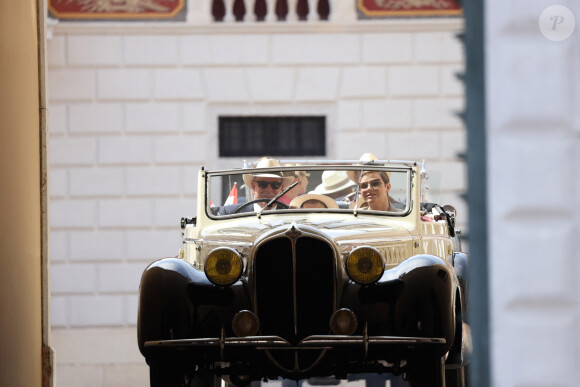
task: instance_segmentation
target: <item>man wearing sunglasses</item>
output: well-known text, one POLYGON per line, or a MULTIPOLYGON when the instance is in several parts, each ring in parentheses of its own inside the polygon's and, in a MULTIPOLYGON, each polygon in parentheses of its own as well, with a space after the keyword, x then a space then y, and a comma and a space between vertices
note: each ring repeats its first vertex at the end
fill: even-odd
MULTIPOLYGON (((250 186, 254 197, 254 199, 271 199, 275 197, 281 191, 282 185, 282 177, 279 178, 275 177, 266 177, 263 175, 255 175, 250 186)), ((267 204, 264 202, 260 202, 255 204, 253 210, 258 211, 267 204)))
MULTIPOLYGON (((294 176, 283 176, 281 172, 265 172, 263 173, 244 174, 243 179, 245 184, 252 192, 254 200, 259 199, 272 199, 281 191, 283 186, 289 185, 293 180, 294 176)), ((269 157, 262 157, 259 161, 255 168, 272 168, 281 166, 278 161, 269 157)), ((267 204, 266 200, 242 208, 240 212, 258 212, 267 204)), ((220 208, 219 215, 225 215, 232 214, 241 205, 230 205, 220 208)))

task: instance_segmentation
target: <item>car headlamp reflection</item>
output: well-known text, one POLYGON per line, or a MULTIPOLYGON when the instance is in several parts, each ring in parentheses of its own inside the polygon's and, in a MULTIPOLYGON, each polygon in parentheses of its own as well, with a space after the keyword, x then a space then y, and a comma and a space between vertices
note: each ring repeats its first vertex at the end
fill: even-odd
POLYGON ((376 282, 382 275, 384 271, 384 260, 379 251, 374 248, 367 246, 363 246, 353 250, 346 259, 346 268, 348 276, 355 282, 359 284, 366 285, 376 282))
POLYGON ((213 283, 220 286, 228 286, 236 282, 241 276, 243 264, 242 265, 242 260, 238 252, 230 248, 219 248, 212 251, 208 256, 205 266, 205 273, 208 279, 213 283))

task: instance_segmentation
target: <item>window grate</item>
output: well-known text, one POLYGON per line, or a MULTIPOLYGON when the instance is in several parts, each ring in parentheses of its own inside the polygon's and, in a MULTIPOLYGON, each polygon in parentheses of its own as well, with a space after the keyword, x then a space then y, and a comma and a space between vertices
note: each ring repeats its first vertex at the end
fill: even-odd
POLYGON ((219 157, 260 157, 265 155, 274 156, 326 156, 326 135, 325 131, 326 121, 325 116, 284 116, 268 117, 258 116, 235 117, 221 116, 219 120, 219 157))

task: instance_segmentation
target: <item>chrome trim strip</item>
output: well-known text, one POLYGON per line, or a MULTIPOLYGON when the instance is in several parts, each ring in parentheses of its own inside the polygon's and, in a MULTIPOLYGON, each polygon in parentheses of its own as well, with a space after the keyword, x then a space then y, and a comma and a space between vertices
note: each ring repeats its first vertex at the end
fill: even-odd
MULTIPOLYGON (((310 164, 302 160, 280 160, 281 166, 265 168, 258 168, 262 172, 280 171, 311 170, 318 170, 322 167, 327 170, 342 170, 346 169, 361 170, 365 169, 374 170, 381 170, 387 168, 393 171, 402 172, 409 170, 418 164, 417 162, 411 161, 383 160, 378 160, 367 163, 363 163, 359 160, 340 161, 336 160, 317 160, 310 164), (284 164, 294 164, 297 163, 301 164, 299 167, 295 166, 284 166, 284 164)), ((248 173, 249 170, 253 170, 254 166, 257 162, 248 163, 248 168, 241 168, 222 170, 206 170, 205 172, 208 176, 213 175, 228 175, 233 174, 248 173)))
POLYGON ((287 349, 291 350, 314 349, 330 349, 336 347, 346 346, 363 345, 367 342, 369 346, 382 345, 402 345, 415 346, 444 345, 447 341, 443 338, 404 337, 392 336, 351 336, 329 335, 315 335, 303 339, 298 345, 294 346, 287 341, 277 336, 250 336, 246 337, 214 338, 184 339, 171 340, 149 341, 145 342, 145 347, 220 347, 220 345, 227 347, 254 347, 257 349, 287 349))
POLYGON ((291 242, 292 254, 292 270, 293 296, 293 306, 294 328, 294 335, 298 335, 298 321, 297 308, 298 310, 297 301, 297 270, 296 263, 297 259, 296 244, 298 238, 301 234, 301 232, 295 228, 297 224, 293 223, 289 231, 285 233, 289 238, 291 242))
MULTIPOLYGON (((323 164, 318 163, 313 165, 301 164, 299 170, 310 171, 319 171, 323 165, 325 170, 350 170, 385 171, 387 167, 389 172, 405 173, 408 176, 407 201, 404 211, 400 212, 394 212, 355 208, 356 209, 325 209, 320 213, 354 213, 355 215, 362 211, 361 213, 376 215, 386 216, 407 217, 412 211, 413 199, 412 194, 414 171, 412 168, 418 164, 415 162, 400 162, 405 164, 388 164, 393 161, 385 160, 381 161, 377 160, 369 163, 362 163, 359 161, 352 165, 344 164, 344 162, 326 162, 323 164)), ((214 215, 209 209, 207 201, 210 196, 209 187, 209 180, 218 176, 223 176, 248 173, 249 170, 255 168, 242 168, 242 169, 206 171, 205 188, 205 201, 204 205, 206 215, 211 219, 234 219, 252 216, 256 216, 256 212, 243 212, 235 214, 221 215, 214 215)), ((292 172, 296 170, 296 166, 279 166, 281 167, 259 168, 259 172, 292 172)), ((267 211, 259 214, 258 219, 267 214, 296 213, 293 209, 283 209, 285 210, 267 211)), ((282 162, 286 164, 293 162, 287 161, 282 162)))
POLYGON ((294 354, 294 369, 291 370, 284 367, 276 360, 269 350, 266 350, 266 354, 274 366, 286 373, 300 374, 304 374, 308 372, 317 366, 326 354, 326 349, 323 349, 317 358, 310 366, 305 369, 298 369, 299 363, 298 355, 297 350, 294 354))
POLYGON ((149 341, 145 342, 145 347, 217 347, 221 345, 225 347, 243 347, 247 346, 251 347, 266 346, 275 348, 282 347, 287 347, 291 344, 278 336, 247 336, 249 337, 211 338, 185 339, 169 340, 149 341))
POLYGON ((383 336, 311 336, 301 341, 298 345, 300 347, 308 347, 324 345, 344 346, 365 344, 372 345, 401 344, 399 345, 442 345, 446 343, 445 338, 433 338, 411 337, 383 336))

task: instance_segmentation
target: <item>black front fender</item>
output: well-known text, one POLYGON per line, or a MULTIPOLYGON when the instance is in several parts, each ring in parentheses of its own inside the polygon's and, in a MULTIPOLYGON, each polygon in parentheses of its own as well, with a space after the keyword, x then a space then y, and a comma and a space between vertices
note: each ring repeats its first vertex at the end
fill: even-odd
POLYGON ((137 329, 139 349, 143 355, 147 356, 144 342, 151 340, 185 338, 191 337, 191 322, 192 310, 186 291, 187 284, 193 282, 209 282, 203 273, 195 269, 187 263, 179 259, 173 258, 166 258, 155 262, 146 268, 141 278, 137 329))
POLYGON ((422 337, 429 336, 446 338, 447 350, 453 345, 455 331, 455 291, 458 285, 453 269, 440 258, 429 255, 418 255, 408 259, 401 264, 398 271, 399 279, 403 281, 404 288, 395 305, 395 325, 397 334, 422 337))
POLYGON ((243 281, 239 281, 231 286, 225 287, 220 287, 213 284, 208 280, 204 272, 196 269, 186 262, 175 258, 165 258, 151 264, 144 272, 141 279, 138 318, 138 342, 141 353, 146 357, 150 355, 151 348, 146 348, 144 344, 148 341, 187 339, 199 337, 218 337, 223 326, 229 334, 231 330, 231 322, 236 312, 243 309, 252 309, 247 292, 247 287, 243 281))
POLYGON ((448 350, 453 342, 455 331, 455 288, 457 284, 452 268, 441 259, 430 255, 417 255, 406 260, 396 267, 386 271, 377 283, 367 286, 358 285, 349 280, 345 285, 342 296, 341 307, 348 308, 354 311, 359 321, 358 332, 362 332, 363 325, 367 325, 369 335, 388 335, 412 337, 438 337, 446 339, 445 350, 448 350))

